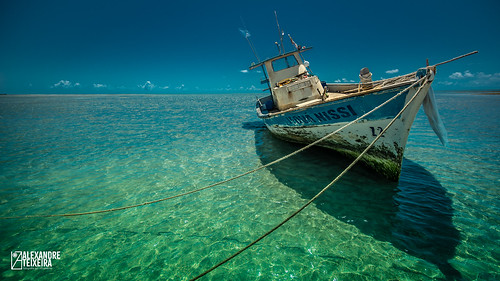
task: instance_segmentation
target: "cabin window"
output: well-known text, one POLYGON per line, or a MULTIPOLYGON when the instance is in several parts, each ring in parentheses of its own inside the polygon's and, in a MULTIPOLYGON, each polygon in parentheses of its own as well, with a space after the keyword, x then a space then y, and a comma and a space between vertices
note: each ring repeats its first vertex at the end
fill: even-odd
POLYGON ((284 57, 276 60, 272 62, 273 71, 277 72, 291 67, 299 65, 298 64, 298 62, 294 55, 289 55, 291 56, 284 57))

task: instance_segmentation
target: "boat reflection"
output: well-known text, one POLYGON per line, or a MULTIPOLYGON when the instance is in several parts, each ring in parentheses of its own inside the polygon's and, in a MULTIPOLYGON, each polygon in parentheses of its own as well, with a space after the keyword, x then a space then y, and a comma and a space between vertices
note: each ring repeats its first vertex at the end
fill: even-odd
MULTIPOLYGON (((455 256, 455 250, 460 241, 460 234, 452 222, 453 213, 452 202, 445 190, 432 174, 419 165, 405 158, 399 183, 390 182, 373 174, 373 171, 357 165, 334 186, 315 201, 316 207, 344 222, 355 226, 364 233, 380 241, 387 241, 399 249, 409 254, 435 264, 449 280, 461 280, 461 274, 449 264, 448 260, 455 256)), ((305 198, 309 199, 315 195, 349 165, 349 160, 326 149, 317 147, 306 151, 268 168, 279 181, 300 193, 305 198)), ((244 123, 242 128, 254 130, 256 150, 263 165, 303 147, 274 138, 261 122, 244 123)))

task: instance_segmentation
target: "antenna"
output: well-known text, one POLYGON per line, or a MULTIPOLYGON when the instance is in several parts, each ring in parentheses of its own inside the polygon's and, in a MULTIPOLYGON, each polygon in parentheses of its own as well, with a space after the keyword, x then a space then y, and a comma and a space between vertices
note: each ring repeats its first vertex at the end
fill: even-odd
POLYGON ((281 49, 280 54, 283 53, 285 53, 283 41, 284 32, 280 27, 278 19, 277 12, 275 11, 274 10, 277 26, 280 38, 281 45, 281 49))
MULTIPOLYGON (((260 59, 250 39, 249 38, 251 35, 247 29, 242 17, 240 16, 241 21, 244 28, 245 29, 241 29, 241 27, 239 30, 243 35, 247 41, 253 53, 259 62, 260 62, 260 59)), ((268 88, 271 92, 271 87, 268 79, 266 73, 266 69, 265 71, 264 65, 261 66, 265 77, 265 81, 266 81, 268 85, 268 88)))
POLYGON ((247 41, 253 53, 257 59, 258 62, 260 62, 260 59, 253 45, 253 44, 249 38, 251 35, 246 27, 245 23, 244 22, 242 17, 240 16, 241 21, 243 25, 244 29, 242 29, 240 28, 239 30, 243 35, 247 41))
POLYGON ((278 42, 275 42, 275 44, 278 50, 279 54, 281 54, 280 45, 278 42))

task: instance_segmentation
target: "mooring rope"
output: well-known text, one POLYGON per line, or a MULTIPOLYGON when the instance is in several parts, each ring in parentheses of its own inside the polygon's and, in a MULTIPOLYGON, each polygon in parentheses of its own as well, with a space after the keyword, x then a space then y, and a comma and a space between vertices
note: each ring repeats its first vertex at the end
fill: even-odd
POLYGON ((222 181, 200 188, 168 197, 132 205, 109 209, 75 213, 51 214, 16 216, 0 217, 0 219, 13 219, 36 218, 61 217, 67 217, 88 215, 111 212, 129 209, 139 207, 156 203, 184 196, 205 190, 237 179, 273 165, 289 158, 312 147, 336 134, 340 131, 364 118, 382 107, 402 94, 422 81, 426 77, 422 77, 395 95, 376 107, 362 115, 354 120, 347 123, 338 129, 315 141, 291 153, 269 163, 260 166, 254 169, 222 181))
MULTIPOLYGON (((368 150, 372 148, 376 141, 378 141, 383 135, 392 125, 407 108, 419 94, 422 88, 426 85, 427 79, 418 89, 412 98, 405 105, 402 109, 388 124, 381 132, 360 154, 356 159, 333 180, 318 193, 300 208, 294 212, 270 230, 252 242, 229 257, 220 262, 208 270, 190 280, 196 280, 204 276, 229 261, 243 252, 269 235, 287 222, 298 214, 308 206, 332 186, 350 170, 364 155, 368 150)), ((425 76, 418 81, 420 81, 426 78, 425 76)))

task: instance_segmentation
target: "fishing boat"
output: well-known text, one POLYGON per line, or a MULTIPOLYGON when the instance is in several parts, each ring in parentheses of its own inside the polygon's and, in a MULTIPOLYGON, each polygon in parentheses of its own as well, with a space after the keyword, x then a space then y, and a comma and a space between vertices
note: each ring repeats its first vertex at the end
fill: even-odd
POLYGON ((376 173, 391 180, 398 181, 401 170, 403 156, 410 129, 418 111, 424 100, 429 103, 431 108, 435 108, 431 87, 436 69, 436 66, 426 66, 412 73, 384 80, 372 81, 370 72, 368 68, 361 69, 359 83, 329 83, 321 81, 309 68, 309 63, 303 59, 302 53, 312 48, 297 47, 294 51, 282 52, 276 56, 250 66, 251 70, 261 67, 265 76, 264 83, 268 83, 270 95, 258 99, 256 105, 257 114, 272 134, 281 139, 292 142, 310 144, 328 135, 349 123, 356 120, 346 128, 318 143, 317 145, 331 149, 349 157, 356 157, 380 134, 384 133, 367 153, 361 158, 361 162, 372 169, 376 173), (397 95, 398 96, 369 115, 363 115, 397 95), (395 119, 387 130, 384 128, 395 119))

